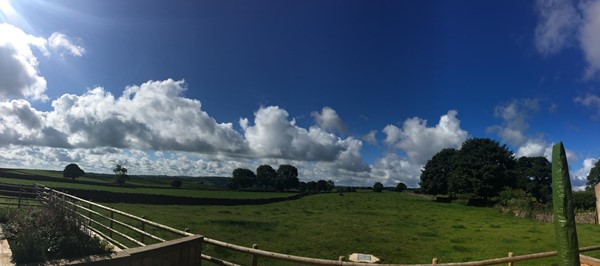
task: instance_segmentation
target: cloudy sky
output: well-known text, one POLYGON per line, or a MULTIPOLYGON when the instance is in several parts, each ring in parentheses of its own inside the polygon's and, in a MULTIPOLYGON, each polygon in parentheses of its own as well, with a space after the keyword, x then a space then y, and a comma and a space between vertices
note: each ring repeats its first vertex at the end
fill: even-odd
POLYGON ((89 172, 108 172, 117 163, 125 165, 132 174, 227 176, 237 167, 255 169, 262 164, 293 164, 299 168, 301 181, 331 179, 340 185, 370 185, 378 181, 390 186, 403 182, 412 187, 417 186, 421 167, 442 148, 459 148, 468 137, 492 138, 508 145, 516 156, 549 156, 551 145, 562 140, 567 147, 574 186, 580 186, 600 154, 600 0, 570 1, 377 1, 331 0, 284 1, 272 0, 242 1, 211 1, 0 0, 0 167, 63 169, 67 163, 76 163, 89 172))

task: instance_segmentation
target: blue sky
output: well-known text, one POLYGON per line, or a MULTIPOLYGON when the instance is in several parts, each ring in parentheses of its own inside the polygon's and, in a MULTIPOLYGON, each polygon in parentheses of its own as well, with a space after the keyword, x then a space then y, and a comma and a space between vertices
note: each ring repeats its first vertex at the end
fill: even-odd
POLYGON ((269 1, 39 1, 0 0, 0 167, 59 169, 74 161, 87 171, 108 172, 118 162, 137 174, 200 175, 228 175, 237 167, 255 169, 262 164, 294 164, 299 168, 301 180, 331 179, 342 185, 370 185, 378 181, 391 186, 401 182, 417 187, 420 169, 433 154, 444 148, 457 148, 469 137, 490 137, 508 145, 516 156, 548 156, 551 144, 563 141, 568 151, 574 186, 580 186, 600 154, 600 91, 600 1, 269 1))

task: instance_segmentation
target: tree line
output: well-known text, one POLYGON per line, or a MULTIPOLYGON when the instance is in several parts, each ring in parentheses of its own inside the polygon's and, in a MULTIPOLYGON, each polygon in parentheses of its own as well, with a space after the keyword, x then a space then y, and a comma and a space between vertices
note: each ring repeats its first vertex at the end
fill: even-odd
POLYGON ((544 157, 521 157, 516 159, 513 152, 504 144, 487 138, 470 138, 464 142, 460 149, 443 149, 432 157, 426 164, 420 176, 420 186, 423 193, 434 195, 441 194, 455 197, 490 199, 499 196, 500 192, 510 189, 519 189, 534 197, 538 202, 543 203, 551 201, 552 194, 551 179, 551 163, 544 157))
POLYGON ((299 186, 298 171, 296 167, 288 164, 278 166, 280 167, 276 170, 269 165, 261 165, 256 170, 256 175, 252 170, 245 168, 236 168, 232 173, 232 178, 230 184, 230 189, 246 189, 255 186, 264 190, 273 189, 280 191, 288 191, 291 189, 298 189, 299 186))

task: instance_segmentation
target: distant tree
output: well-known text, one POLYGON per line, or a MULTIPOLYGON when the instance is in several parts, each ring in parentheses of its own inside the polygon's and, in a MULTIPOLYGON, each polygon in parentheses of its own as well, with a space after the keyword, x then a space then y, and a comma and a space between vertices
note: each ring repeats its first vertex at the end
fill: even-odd
POLYGON ((281 191, 284 189, 289 191, 289 189, 293 188, 297 188, 299 183, 298 175, 298 171, 296 167, 292 165, 280 165, 277 171, 277 177, 276 188, 281 191))
POLYGON ((327 187, 327 182, 324 180, 319 180, 316 182, 316 186, 315 191, 318 192, 326 191, 327 187))
POLYGON ((299 184, 298 188, 300 192, 306 192, 307 190, 307 183, 305 182, 299 182, 299 184))
POLYGON ((600 182, 600 160, 598 160, 590 171, 588 175, 587 176, 587 184, 589 187, 593 189, 594 188, 596 184, 600 182))
POLYGON ((313 181, 310 181, 306 183, 307 191, 314 192, 316 191, 317 186, 317 182, 313 181))
POLYGON ((113 171, 116 175, 116 183, 120 186, 124 185, 127 178, 128 178, 127 174, 128 170, 124 167, 119 164, 117 164, 113 170, 113 171))
POLYGON ((63 173, 63 177, 70 178, 73 180, 78 177, 85 175, 85 173, 77 164, 71 163, 64 168, 63 173))
POLYGON ((552 192, 551 163, 544 157, 520 157, 517 161, 516 173, 517 179, 517 187, 522 189, 532 195, 539 203, 546 203, 552 200, 552 192))
POLYGON ((373 186, 373 191, 376 192, 382 192, 384 188, 383 184, 379 182, 376 182, 373 186))
POLYGON ((244 168, 238 168, 233 171, 232 175, 233 181, 239 188, 244 189, 248 187, 250 187, 256 183, 256 177, 253 171, 252 170, 244 168))
POLYGON ((402 192, 406 190, 407 189, 407 185, 401 182, 402 183, 398 183, 395 189, 396 192, 402 192))
POLYGON ((330 192, 331 191, 335 188, 335 184, 334 181, 330 180, 328 180, 327 183, 326 191, 330 192))
POLYGON ((179 179, 175 179, 171 182, 171 186, 176 188, 180 188, 182 185, 182 181, 179 179))
POLYGON ((453 160, 454 156, 458 151, 454 149, 448 148, 442 150, 433 156, 426 164, 421 173, 420 180, 420 185, 422 192, 431 195, 444 194, 448 194, 448 179, 453 169, 453 160))
POLYGON ((449 177, 448 182, 448 192, 455 195, 460 194, 479 198, 488 199, 495 196, 506 187, 515 187, 516 180, 513 175, 515 169, 516 161, 513 154, 506 145, 500 145, 497 141, 485 138, 472 138, 465 141, 459 151, 454 155, 452 172, 449 177))
POLYGON ((260 165, 256 170, 256 178, 257 184, 265 189, 273 183, 277 177, 277 172, 269 165, 260 165))

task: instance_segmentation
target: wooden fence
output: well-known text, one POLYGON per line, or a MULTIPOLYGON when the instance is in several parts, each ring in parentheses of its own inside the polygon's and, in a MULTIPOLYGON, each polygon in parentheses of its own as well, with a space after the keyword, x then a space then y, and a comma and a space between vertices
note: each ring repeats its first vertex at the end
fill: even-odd
MULTIPOLYGON (((118 249, 131 250, 153 244, 176 240, 180 238, 195 236, 191 233, 173 228, 124 212, 96 203, 73 196, 63 192, 40 186, 36 187, 15 186, 11 185, 0 185, 0 198, 8 198, 20 201, 24 199, 31 200, 34 195, 43 202, 51 198, 59 199, 75 209, 78 215, 87 222, 86 226, 93 232, 113 245, 118 249)), ((200 237, 202 243, 200 247, 210 245, 246 254, 251 257, 251 265, 255 266, 259 264, 261 258, 266 258, 305 265, 330 265, 363 266, 368 264, 345 261, 343 255, 337 260, 330 260, 297 256, 258 249, 256 244, 251 247, 245 247, 205 237, 200 237)), ((515 256, 509 252, 507 257, 476 261, 453 263, 439 263, 437 259, 432 259, 431 263, 417 264, 376 264, 384 266, 422 266, 426 265, 457 266, 512 265, 516 262, 529 261, 556 256, 556 251, 515 256)), ((202 260, 219 265, 235 266, 240 264, 206 254, 201 249, 198 253, 202 260)), ((600 260, 581 255, 582 261, 588 265, 600 265, 600 260)), ((580 252, 600 250, 600 246, 580 247, 580 252)))
POLYGON ((36 207, 41 205, 37 197, 38 195, 38 190, 36 187, 19 185, 0 184, 0 205, 6 205, 20 207, 25 206, 32 207, 36 207))

